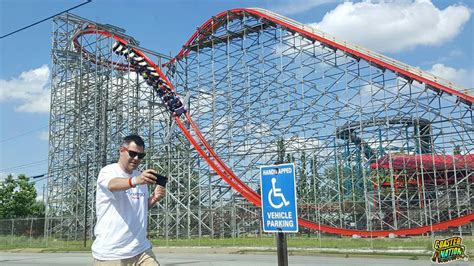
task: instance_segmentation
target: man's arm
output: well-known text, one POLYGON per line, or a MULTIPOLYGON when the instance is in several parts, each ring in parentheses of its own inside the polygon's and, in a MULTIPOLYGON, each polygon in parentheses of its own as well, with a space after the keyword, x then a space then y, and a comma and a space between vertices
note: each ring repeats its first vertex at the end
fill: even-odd
MULTIPOLYGON (((121 191, 126 190, 131 188, 129 180, 130 179, 117 177, 118 178, 114 178, 109 181, 108 186, 109 191, 113 192, 117 191, 121 191)), ((136 177, 136 184, 134 185, 149 184, 155 184, 156 182, 156 177, 150 172, 154 172, 154 170, 148 169, 143 172, 143 173, 136 177)))

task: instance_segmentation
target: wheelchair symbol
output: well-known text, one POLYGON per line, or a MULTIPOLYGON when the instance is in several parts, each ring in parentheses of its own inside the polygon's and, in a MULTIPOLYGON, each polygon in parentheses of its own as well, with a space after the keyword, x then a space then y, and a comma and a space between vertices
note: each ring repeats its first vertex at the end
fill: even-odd
POLYGON ((276 188, 275 183, 276 185, 276 178, 272 178, 271 180, 272 184, 272 188, 269 191, 268 196, 268 200, 270 204, 273 208, 278 209, 284 206, 288 206, 290 203, 290 202, 286 200, 283 193, 281 193, 281 188, 276 188), (273 200, 272 199, 273 197, 277 198, 281 198, 281 202, 278 204, 274 204, 273 200))

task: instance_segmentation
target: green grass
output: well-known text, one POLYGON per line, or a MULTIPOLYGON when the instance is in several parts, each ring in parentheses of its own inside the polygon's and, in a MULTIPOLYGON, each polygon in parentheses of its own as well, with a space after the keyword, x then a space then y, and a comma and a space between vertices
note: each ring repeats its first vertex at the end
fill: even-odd
POLYGON ((33 238, 22 236, 0 236, 0 250, 30 249, 39 249, 42 251, 47 251, 51 252, 56 251, 90 251, 91 240, 87 242, 86 247, 84 247, 83 241, 69 241, 53 239, 46 240, 45 238, 33 238))
MULTIPOLYGON (((366 239, 354 239, 347 237, 340 238, 334 237, 312 238, 297 236, 287 236, 288 247, 305 248, 334 248, 353 249, 379 249, 383 250, 390 249, 420 249, 429 251, 432 250, 432 239, 429 237, 418 237, 391 239, 386 238, 366 239)), ((189 246, 233 247, 275 247, 275 238, 271 235, 252 238, 251 237, 241 238, 210 238, 172 239, 153 239, 152 242, 154 246, 168 246, 172 247, 189 246)), ((467 247, 474 247, 474 237, 463 237, 463 244, 467 247)))
POLYGON ((155 246, 168 246, 172 247, 189 246, 199 246, 222 247, 251 247, 274 246, 275 241, 273 237, 251 238, 214 238, 202 237, 204 238, 176 239, 168 239, 170 240, 162 239, 153 239, 151 243, 155 246))
MULTIPOLYGON (((315 237, 306 237, 287 235, 288 248, 324 248, 357 249, 365 249, 384 250, 393 249, 416 250, 421 250, 432 251, 432 239, 429 237, 418 237, 391 239, 386 238, 368 239, 354 239, 347 237, 340 238, 334 237, 324 237, 320 239, 315 237)), ((150 239, 154 247, 187 247, 191 246, 214 247, 259 247, 276 248, 274 236, 270 234, 259 237, 223 238, 211 238, 205 237, 201 238, 179 239, 150 239)), ((71 251, 90 251, 90 245, 93 243, 89 240, 84 248, 82 240, 72 241, 53 239, 33 238, 18 236, 0 236, 0 250, 31 249, 48 252, 71 251)), ((474 237, 463 237, 463 243, 469 251, 474 245, 474 237)))

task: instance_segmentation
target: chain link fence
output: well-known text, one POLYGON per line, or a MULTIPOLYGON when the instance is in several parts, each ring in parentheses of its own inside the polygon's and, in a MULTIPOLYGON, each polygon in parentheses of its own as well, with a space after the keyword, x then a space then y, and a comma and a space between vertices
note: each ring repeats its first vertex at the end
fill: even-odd
MULTIPOLYGON (((287 234, 288 246, 294 248, 307 248, 322 251, 344 252, 350 249, 365 250, 365 252, 387 252, 397 254, 401 252, 412 254, 431 255, 434 239, 441 239, 455 235, 463 237, 465 247, 474 245, 473 231, 467 230, 473 228, 474 222, 462 230, 458 228, 441 232, 436 232, 420 236, 389 238, 365 238, 343 237, 322 233, 309 236, 302 231, 298 233, 287 234)), ((32 218, 0 219, 0 249, 42 248, 64 250, 89 250, 93 240, 90 234, 94 231, 89 227, 87 236, 82 232, 76 232, 72 229, 64 231, 62 235, 51 235, 45 234, 45 222, 52 226, 73 221, 71 217, 63 217, 58 219, 32 218)), ((150 233, 149 238, 155 246, 203 246, 270 247, 274 246, 274 234, 262 233, 242 236, 236 235, 232 237, 226 236, 211 237, 207 236, 185 238, 187 237, 159 236, 153 235, 149 227, 150 233)))
POLYGON ((31 238, 44 237, 44 232, 45 218, 18 218, 14 219, 0 219, 0 236, 20 236, 27 237, 31 238))
POLYGON ((60 223, 66 218, 49 219, 43 218, 33 217, 29 218, 0 219, 0 249, 13 249, 36 248, 45 248, 78 250, 83 249, 87 250, 92 242, 89 236, 84 240, 84 232, 76 232, 75 234, 68 231, 62 235, 47 235, 45 231, 45 224, 48 223, 52 225, 60 223))

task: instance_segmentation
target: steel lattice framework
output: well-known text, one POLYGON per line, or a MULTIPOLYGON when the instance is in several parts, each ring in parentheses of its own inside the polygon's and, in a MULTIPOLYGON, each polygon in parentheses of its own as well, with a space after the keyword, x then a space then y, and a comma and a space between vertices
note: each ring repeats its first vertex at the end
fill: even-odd
POLYGON ((296 162, 299 212, 305 226, 315 230, 347 235, 417 234, 456 226, 456 231, 471 226, 474 209, 474 125, 472 92, 424 72, 360 47, 354 46, 292 20, 261 9, 240 9, 223 12, 212 18, 200 27, 177 56, 163 66, 168 78, 185 101, 188 111, 185 117, 172 119, 147 86, 124 59, 112 53, 113 38, 99 34, 77 34, 91 25, 127 40, 131 46, 140 49, 159 66, 164 58, 157 53, 139 48, 137 42, 112 25, 101 25, 70 15, 56 17, 53 44, 53 80, 50 137, 49 195, 48 200, 49 234, 84 231, 84 209, 89 215, 89 229, 93 222, 93 192, 84 197, 85 190, 93 191, 94 181, 101 166, 116 159, 116 149, 121 137, 133 131, 146 137, 149 155, 145 167, 156 167, 172 176, 167 199, 152 211, 150 230, 166 237, 215 236, 233 236, 260 230, 260 209, 245 200, 256 196, 231 189, 223 174, 208 165, 221 160, 250 188, 259 191, 259 166, 281 162, 296 162), (186 132, 194 126, 189 117, 194 118, 204 137, 217 153, 196 153, 188 141, 200 134, 186 132), (78 40, 79 45, 73 46, 71 40, 78 40), (175 125, 185 132, 186 140, 175 125), (91 179, 87 185, 86 172, 91 179))
MULTIPOLYGON (((170 119, 168 114, 162 114, 163 108, 155 107, 156 98, 135 72, 131 72, 127 63, 120 68, 91 59, 97 58, 104 59, 112 59, 111 40, 100 35, 88 35, 79 37, 78 41, 88 53, 86 57, 84 52, 76 49, 72 42, 77 32, 93 22, 71 14, 66 14, 54 18, 52 57, 52 86, 50 128, 48 195, 46 232, 50 234, 77 238, 82 236, 86 223, 89 230, 93 227, 95 215, 94 204, 95 181, 99 171, 105 165, 118 159, 118 146, 122 138, 128 134, 135 133, 142 135, 148 148, 149 160, 145 162, 146 167, 152 167, 151 162, 158 162, 163 150, 170 150, 169 146, 163 145, 165 138, 171 139, 167 130, 170 119)), ((136 44, 132 38, 123 34, 124 30, 108 25, 100 25, 108 30, 129 39, 136 44)), ((159 63, 163 59, 162 55, 149 51, 150 56, 159 63)))

